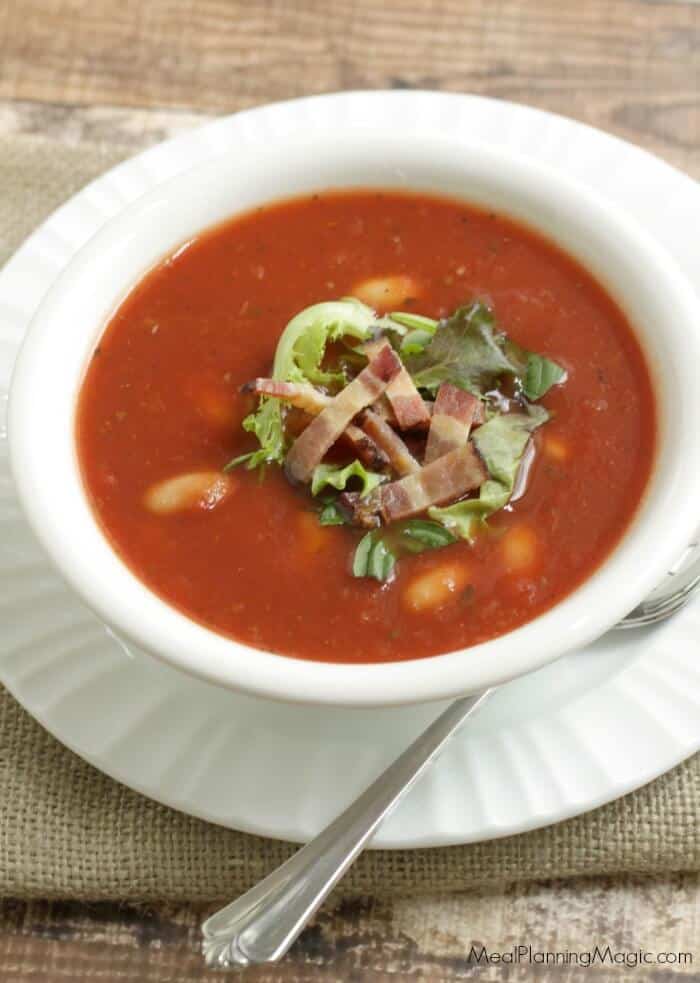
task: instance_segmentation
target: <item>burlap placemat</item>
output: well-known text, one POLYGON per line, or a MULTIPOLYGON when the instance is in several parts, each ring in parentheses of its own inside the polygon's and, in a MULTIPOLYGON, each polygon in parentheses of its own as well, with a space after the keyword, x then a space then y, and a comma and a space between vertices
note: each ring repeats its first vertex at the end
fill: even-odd
MULTIPOLYGON (((224 830, 156 804, 102 775, 55 741, 4 692, 0 691, 0 895, 22 897, 145 900, 211 900, 235 896, 284 860, 295 848, 287 844, 224 830)), ((538 831, 485 844, 429 850, 368 852, 363 855, 343 881, 339 893, 387 895, 457 890, 509 881, 625 872, 642 873, 700 869, 700 754, 643 789, 584 816, 538 831)), ((42 218, 83 184, 126 154, 114 148, 64 146, 39 139, 0 138, 0 264, 42 218)))

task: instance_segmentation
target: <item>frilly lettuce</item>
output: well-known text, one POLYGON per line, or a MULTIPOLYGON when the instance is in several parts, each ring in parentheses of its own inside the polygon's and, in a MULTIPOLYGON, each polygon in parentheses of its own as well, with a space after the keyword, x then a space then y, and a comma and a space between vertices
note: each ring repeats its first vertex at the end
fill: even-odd
MULTIPOLYGON (((343 384, 343 374, 324 371, 322 364, 327 344, 347 336, 366 342, 372 335, 377 319, 373 310, 355 298, 346 298, 341 300, 316 304, 303 310, 288 323, 278 342, 273 363, 273 378, 285 382, 307 382, 317 385, 343 384)), ((243 462, 249 470, 268 463, 283 463, 286 447, 282 410, 279 399, 262 397, 257 410, 245 418, 243 425, 245 430, 255 435, 260 445, 259 449, 236 458, 228 464, 228 470, 243 462)))
POLYGON ((317 495, 325 488, 330 486, 340 491, 345 490, 349 481, 354 478, 361 482, 361 496, 363 497, 367 495, 386 479, 384 475, 367 470, 358 459, 345 466, 337 466, 326 464, 319 464, 313 472, 311 490, 313 495, 317 495))

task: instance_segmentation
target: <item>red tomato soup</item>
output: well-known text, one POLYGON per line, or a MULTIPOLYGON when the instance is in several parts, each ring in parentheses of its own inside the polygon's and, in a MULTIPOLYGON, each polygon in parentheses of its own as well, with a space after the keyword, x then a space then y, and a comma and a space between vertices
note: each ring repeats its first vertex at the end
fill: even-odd
POLYGON ((145 276, 113 316, 90 362, 77 409, 77 443, 84 482, 96 515, 111 545, 146 586, 195 621, 256 648, 312 660, 365 663, 425 657, 473 645, 512 630, 548 610, 589 577, 620 539, 638 506, 653 465, 656 411, 646 362, 624 315, 600 285, 578 264, 532 230, 460 202, 425 195, 367 190, 324 193, 265 206, 202 234, 145 276), (525 494, 491 516, 474 539, 400 558, 390 582, 352 576, 352 556, 364 531, 347 525, 323 526, 318 521, 318 502, 305 487, 293 486, 276 464, 254 472, 239 466, 228 473, 220 502, 215 479, 230 459, 258 446, 240 424, 257 402, 239 388, 249 380, 270 375, 276 344, 288 320, 308 305, 353 294, 362 280, 401 275, 405 296, 389 298, 390 307, 441 319, 473 298, 486 298, 500 328, 525 349, 543 354, 565 368, 567 376, 540 399, 552 418, 534 434, 525 494), (172 508, 152 490, 162 481, 194 472, 209 472, 213 486, 203 498, 195 486, 185 507, 172 508))

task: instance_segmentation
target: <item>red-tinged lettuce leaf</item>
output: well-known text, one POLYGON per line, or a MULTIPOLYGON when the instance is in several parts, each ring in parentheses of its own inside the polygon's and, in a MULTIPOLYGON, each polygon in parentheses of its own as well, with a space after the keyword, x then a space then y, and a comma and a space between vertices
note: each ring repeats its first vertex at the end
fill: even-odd
POLYGON ((406 353, 405 362, 417 387, 435 392, 445 381, 479 395, 494 387, 502 376, 515 377, 523 394, 531 401, 539 399, 555 384, 564 379, 566 371, 550 359, 524 349, 495 328, 494 316, 488 306, 479 300, 458 308, 452 316, 440 323, 432 338, 425 344, 422 351, 413 354, 410 346, 406 353))

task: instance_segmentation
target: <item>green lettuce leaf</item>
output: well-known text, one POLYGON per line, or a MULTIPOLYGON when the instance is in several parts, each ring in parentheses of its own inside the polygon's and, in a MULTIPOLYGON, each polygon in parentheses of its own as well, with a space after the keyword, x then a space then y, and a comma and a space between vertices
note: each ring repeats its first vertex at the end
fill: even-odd
POLYGON ((565 379, 566 373, 564 369, 556 363, 544 356, 528 351, 509 338, 504 338, 504 350, 513 367, 514 373, 519 380, 522 391, 529 401, 535 401, 541 398, 552 386, 565 379))
POLYGON ((405 337, 401 351, 406 357, 406 364, 416 386, 435 392, 443 382, 449 382, 480 395, 495 385, 500 377, 507 375, 516 377, 524 394, 531 400, 539 399, 557 382, 565 377, 565 370, 549 359, 523 349, 504 334, 496 331, 493 313, 483 302, 475 301, 468 305, 458 308, 452 316, 439 324, 433 336, 421 351, 414 351, 424 339, 405 337))
POLYGON ((414 355, 421 354, 430 343, 433 337, 433 334, 422 329, 415 329, 408 332, 402 339, 399 351, 402 358, 414 355))
POLYGON ((243 429, 254 434, 260 445, 259 449, 239 456, 229 461, 223 470, 228 471, 242 464, 251 470, 270 463, 283 463, 285 448, 283 421, 279 400, 271 399, 261 399, 258 409, 243 420, 243 429))
POLYGON ((421 330, 433 335, 438 327, 439 321, 426 316, 409 312, 393 312, 387 316, 392 321, 410 330, 421 330))
POLYGON ((311 488, 312 494, 316 495, 329 485, 340 491, 345 490, 348 482, 353 478, 357 478, 362 483, 361 496, 365 497, 385 479, 384 475, 366 470, 359 460, 356 460, 346 466, 338 466, 327 464, 318 465, 313 472, 311 488))
POLYGON ((524 394, 530 400, 534 401, 539 399, 554 385, 564 380, 566 374, 565 369, 546 357, 532 353, 528 353, 527 364, 524 376, 521 381, 524 394))
POLYGON ((531 433, 549 419, 549 413, 541 406, 530 406, 527 413, 500 414, 493 417, 474 432, 473 440, 488 468, 491 477, 481 486, 479 497, 465 500, 443 508, 432 507, 428 511, 429 516, 440 523, 455 536, 471 541, 488 517, 506 505, 511 497, 520 464, 531 433))
POLYGON ((309 382, 316 385, 326 385, 345 382, 342 374, 323 371, 321 367, 327 344, 347 336, 363 341, 368 341, 378 320, 373 310, 355 298, 346 298, 339 301, 325 302, 310 306, 299 313, 288 323, 279 340, 273 364, 273 378, 293 382, 309 382))
MULTIPOLYGON (((288 323, 278 342, 273 365, 273 378, 290 382, 308 382, 319 385, 345 382, 344 374, 327 372, 321 368, 327 344, 349 335, 364 342, 371 337, 377 320, 373 310, 354 298, 347 298, 342 300, 317 304, 303 310, 288 323)), ((260 449, 235 458, 227 466, 227 470, 244 463, 250 470, 269 463, 282 464, 287 449, 283 423, 283 407, 278 399, 262 397, 258 409, 243 420, 243 428, 257 437, 260 449)))

